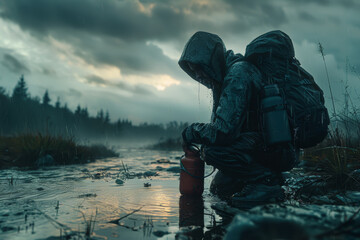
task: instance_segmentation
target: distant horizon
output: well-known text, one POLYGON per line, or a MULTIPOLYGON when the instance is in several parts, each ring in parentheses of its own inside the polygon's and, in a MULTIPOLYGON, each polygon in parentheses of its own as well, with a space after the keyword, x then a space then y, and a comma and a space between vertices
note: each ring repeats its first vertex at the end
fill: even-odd
MULTIPOLYGON (((124 121, 124 122, 128 121, 130 123, 134 126, 140 126, 145 124, 154 125, 158 125, 167 124, 172 122, 183 123, 189 123, 187 122, 173 120, 166 122, 160 123, 162 122, 150 122, 146 121, 137 123, 134 123, 130 118, 129 120, 126 116, 121 118, 113 119, 111 117, 111 112, 110 112, 105 108, 100 108, 97 113, 97 114, 93 115, 89 114, 89 117, 95 118, 99 117, 97 116, 102 110, 104 115, 109 114, 111 124, 115 124, 119 121, 124 121)), ((87 109, 87 107, 85 106, 77 105, 74 109, 69 108, 67 102, 61 102, 60 100, 60 108, 65 108, 65 104, 67 109, 73 113, 75 113, 78 107, 79 106, 83 109, 87 109)), ((43 96, 34 96, 30 94, 28 95, 29 99, 36 99, 40 102, 39 103, 43 104, 43 99, 42 101, 43 96)), ((50 93, 48 94, 51 100, 49 103, 50 106, 56 108, 57 99, 56 101, 54 101, 52 95, 51 97, 50 93)), ((7 90, 5 93, 7 96, 12 97, 13 88, 12 90, 7 90)), ((44 93, 44 95, 47 90, 49 92, 48 88, 44 93)), ((24 75, 25 83, 26 81, 25 77, 24 75)), ((4 87, 0 86, 0 89, 4 87)), ((27 87, 29 87, 28 84, 27 87)))

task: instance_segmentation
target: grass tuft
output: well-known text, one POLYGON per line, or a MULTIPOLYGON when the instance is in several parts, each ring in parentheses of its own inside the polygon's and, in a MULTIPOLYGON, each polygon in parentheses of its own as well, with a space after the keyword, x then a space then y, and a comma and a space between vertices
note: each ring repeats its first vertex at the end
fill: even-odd
POLYGON ((14 166, 21 167, 36 167, 38 164, 40 159, 45 157, 50 158, 54 165, 60 165, 81 163, 85 163, 100 158, 118 156, 115 152, 101 145, 85 146, 76 144, 76 143, 73 137, 68 137, 45 135, 39 133, 37 134, 24 134, 8 137, 0 137, 0 167, 5 168, 14 166))

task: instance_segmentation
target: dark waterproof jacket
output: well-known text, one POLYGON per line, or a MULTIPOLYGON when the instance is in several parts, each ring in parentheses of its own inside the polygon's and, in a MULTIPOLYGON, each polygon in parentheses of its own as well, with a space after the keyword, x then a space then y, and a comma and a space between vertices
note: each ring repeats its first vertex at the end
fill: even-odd
POLYGON ((183 137, 186 142, 209 145, 229 145, 234 143, 244 131, 257 131, 258 121, 257 113, 258 105, 258 92, 261 88, 261 74, 254 65, 243 60, 243 56, 239 54, 235 54, 231 51, 226 51, 223 41, 217 35, 204 32, 197 32, 190 38, 185 47, 179 62, 180 67, 192 78, 200 82, 196 75, 190 68, 188 63, 194 64, 201 68, 216 84, 205 85, 213 90, 214 103, 211 123, 194 123, 184 130, 183 137))

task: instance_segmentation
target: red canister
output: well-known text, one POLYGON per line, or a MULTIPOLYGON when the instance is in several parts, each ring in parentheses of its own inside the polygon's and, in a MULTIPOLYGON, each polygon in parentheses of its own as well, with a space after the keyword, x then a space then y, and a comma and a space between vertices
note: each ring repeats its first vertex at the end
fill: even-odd
POLYGON ((184 157, 180 161, 181 168, 180 175, 180 193, 184 195, 202 195, 204 188, 204 161, 201 160, 199 151, 191 150, 186 151, 184 157))

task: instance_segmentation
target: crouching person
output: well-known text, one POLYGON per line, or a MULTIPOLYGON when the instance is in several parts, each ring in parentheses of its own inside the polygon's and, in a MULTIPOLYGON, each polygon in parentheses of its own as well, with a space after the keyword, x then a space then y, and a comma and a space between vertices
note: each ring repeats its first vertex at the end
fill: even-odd
POLYGON ((184 49, 179 62, 180 67, 192 78, 213 91, 213 105, 211 121, 207 123, 194 123, 182 131, 182 135, 185 149, 191 143, 202 144, 202 158, 206 163, 215 167, 219 170, 212 182, 210 190, 221 198, 229 200, 233 205, 243 208, 250 208, 256 205, 282 200, 284 195, 281 185, 283 181, 281 175, 282 171, 291 170, 298 158, 298 152, 291 142, 286 143, 272 148, 265 147, 263 133, 260 124, 260 94, 263 87, 263 75, 255 65, 246 60, 239 54, 234 54, 232 50, 227 51, 223 42, 220 37, 214 34, 203 32, 197 32, 189 40, 184 49))

